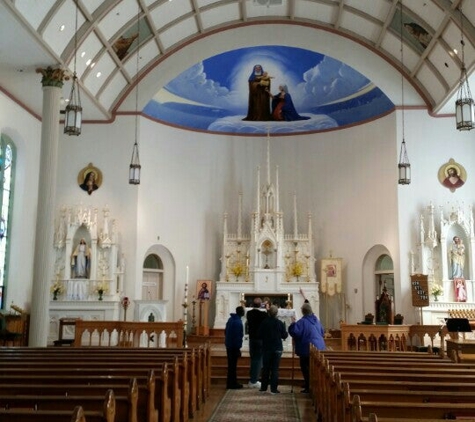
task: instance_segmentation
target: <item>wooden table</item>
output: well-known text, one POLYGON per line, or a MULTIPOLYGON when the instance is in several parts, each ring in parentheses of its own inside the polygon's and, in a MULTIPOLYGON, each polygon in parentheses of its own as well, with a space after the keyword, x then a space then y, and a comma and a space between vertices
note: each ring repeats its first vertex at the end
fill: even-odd
POLYGON ((378 351, 405 351, 407 341, 409 337, 410 325, 389 325, 367 324, 358 324, 354 325, 348 324, 341 324, 341 346, 343 351, 352 350, 356 350, 369 351, 373 350, 378 351))

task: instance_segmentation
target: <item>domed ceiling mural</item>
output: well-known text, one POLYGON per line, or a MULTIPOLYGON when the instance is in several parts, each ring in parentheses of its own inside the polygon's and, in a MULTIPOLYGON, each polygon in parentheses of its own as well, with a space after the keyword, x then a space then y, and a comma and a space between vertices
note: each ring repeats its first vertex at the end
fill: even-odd
POLYGON ((298 48, 278 46, 260 46, 234 50, 214 56, 196 64, 179 75, 160 90, 146 106, 142 112, 151 118, 176 126, 196 130, 222 133, 251 134, 273 133, 286 134, 336 129, 381 117, 394 109, 394 105, 384 93, 368 79, 347 65, 328 56, 298 48))

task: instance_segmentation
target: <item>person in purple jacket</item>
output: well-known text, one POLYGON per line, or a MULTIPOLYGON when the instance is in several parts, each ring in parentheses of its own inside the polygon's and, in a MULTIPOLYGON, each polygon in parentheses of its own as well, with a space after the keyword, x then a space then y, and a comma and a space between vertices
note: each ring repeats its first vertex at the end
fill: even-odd
POLYGON ((319 350, 324 350, 326 347, 324 339, 324 330, 322 324, 313 312, 309 303, 304 303, 301 308, 302 314, 302 318, 296 322, 294 317, 288 329, 290 336, 295 340, 295 352, 300 360, 300 366, 305 382, 305 386, 301 393, 309 393, 309 360, 310 344, 312 344, 319 350))

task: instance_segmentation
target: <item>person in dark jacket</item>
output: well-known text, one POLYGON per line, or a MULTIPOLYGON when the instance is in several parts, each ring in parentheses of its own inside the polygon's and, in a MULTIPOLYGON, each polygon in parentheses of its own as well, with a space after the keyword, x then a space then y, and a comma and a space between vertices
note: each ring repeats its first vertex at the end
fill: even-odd
POLYGON ((279 369, 283 348, 282 340, 287 338, 288 336, 284 323, 277 318, 278 310, 277 306, 271 305, 268 312, 268 316, 261 324, 258 331, 259 338, 262 338, 263 356, 263 363, 261 387, 259 391, 266 392, 270 383, 271 394, 277 394, 281 392, 277 389, 279 378, 279 369))
POLYGON ((238 359, 241 355, 241 349, 243 341, 243 336, 244 332, 242 318, 245 313, 245 309, 241 306, 236 307, 236 313, 231 313, 225 328, 225 343, 227 355, 227 361, 228 365, 227 372, 227 389, 240 389, 244 386, 237 381, 237 365, 238 359))
POLYGON ((324 350, 326 347, 324 339, 324 330, 322 325, 318 318, 315 316, 309 303, 304 303, 301 309, 303 317, 298 321, 293 320, 289 327, 289 333, 295 341, 295 353, 299 356, 301 369, 305 382, 305 386, 301 393, 309 393, 309 362, 310 344, 312 344, 319 350, 324 350))
POLYGON ((253 308, 247 312, 246 317, 248 326, 249 342, 250 368, 250 376, 249 387, 258 389, 262 388, 259 379, 262 367, 262 339, 258 337, 258 331, 261 324, 267 317, 267 313, 263 310, 260 309, 262 304, 261 298, 255 298, 253 302, 253 308))

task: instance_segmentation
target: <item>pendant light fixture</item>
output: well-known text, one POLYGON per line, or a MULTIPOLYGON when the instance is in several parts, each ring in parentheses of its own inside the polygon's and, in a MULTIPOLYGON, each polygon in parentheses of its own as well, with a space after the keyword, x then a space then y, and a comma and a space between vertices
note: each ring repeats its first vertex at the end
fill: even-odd
POLYGON ((398 184, 403 185, 407 185, 411 183, 411 168, 408 157, 406 148, 405 135, 405 118, 404 95, 404 79, 403 40, 403 5, 402 0, 400 2, 400 52, 401 56, 400 60, 401 74, 401 91, 402 113, 402 140, 399 159, 398 168, 398 184))
POLYGON ((82 120, 82 108, 81 104, 79 86, 77 78, 76 68, 77 46, 78 18, 78 6, 77 1, 75 1, 76 7, 75 23, 74 46, 74 64, 71 91, 68 104, 65 108, 64 133, 70 135, 74 135, 78 136, 81 132, 82 120))
POLYGON ((141 168, 139 156, 138 139, 138 102, 139 94, 138 90, 139 86, 139 64, 140 42, 140 4, 138 4, 137 21, 137 33, 138 31, 137 41, 138 45, 137 46, 136 71, 136 76, 137 80, 135 90, 135 142, 134 142, 130 166, 129 167, 129 184, 136 185, 140 184, 140 176, 141 168))
POLYGON ((469 85, 466 67, 465 68, 464 53, 464 48, 465 44, 464 40, 463 23, 464 19, 461 6, 459 6, 461 34, 461 72, 458 93, 457 92, 456 108, 455 112, 456 116, 456 128, 461 131, 464 130, 470 130, 475 128, 474 105, 474 101, 472 97, 469 85))

